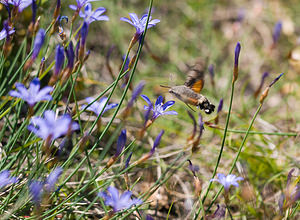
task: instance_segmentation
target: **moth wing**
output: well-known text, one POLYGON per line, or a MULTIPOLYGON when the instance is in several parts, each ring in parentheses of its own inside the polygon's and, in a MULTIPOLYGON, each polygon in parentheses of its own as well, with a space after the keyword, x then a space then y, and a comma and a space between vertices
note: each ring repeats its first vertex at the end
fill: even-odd
POLYGON ((199 93, 200 93, 204 85, 204 81, 205 80, 201 79, 197 81, 196 81, 191 88, 194 92, 199 93))
POLYGON ((197 93, 200 93, 204 85, 204 73, 203 69, 192 68, 188 73, 188 74, 187 78, 184 84, 186 86, 190 88, 197 93))

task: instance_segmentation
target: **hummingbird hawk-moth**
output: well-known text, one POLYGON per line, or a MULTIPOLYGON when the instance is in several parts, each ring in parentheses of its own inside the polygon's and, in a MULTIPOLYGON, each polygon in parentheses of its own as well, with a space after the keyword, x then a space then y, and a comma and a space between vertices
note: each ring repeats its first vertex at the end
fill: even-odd
MULTIPOLYGON (((188 72, 186 81, 185 81, 184 85, 169 87, 169 93, 173 94, 175 97, 182 101, 190 107, 189 104, 195 106, 199 107, 202 111, 203 109, 206 114, 210 114, 214 111, 215 107, 204 95, 200 94, 201 91, 204 85, 204 69, 205 69, 204 65, 202 61, 198 62, 194 65, 195 66, 190 67, 190 71, 188 72)), ((162 86, 165 87, 167 86, 162 86)))

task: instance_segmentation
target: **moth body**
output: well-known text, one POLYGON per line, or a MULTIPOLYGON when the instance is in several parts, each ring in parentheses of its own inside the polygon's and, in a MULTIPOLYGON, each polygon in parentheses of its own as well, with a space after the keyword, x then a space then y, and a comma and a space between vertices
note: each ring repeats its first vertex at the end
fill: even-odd
POLYGON ((170 88, 169 92, 182 101, 187 104, 193 105, 199 107, 202 111, 202 109, 208 114, 212 113, 214 110, 215 106, 209 102, 209 100, 204 96, 195 92, 195 91, 188 87, 184 85, 180 85, 182 86, 175 86, 170 88))

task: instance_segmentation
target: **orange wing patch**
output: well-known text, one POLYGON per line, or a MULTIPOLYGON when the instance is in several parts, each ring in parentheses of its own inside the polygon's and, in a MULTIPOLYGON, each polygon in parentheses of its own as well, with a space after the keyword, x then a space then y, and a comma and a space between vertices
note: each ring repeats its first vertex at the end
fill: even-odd
POLYGON ((195 92, 198 93, 200 93, 203 87, 204 83, 205 82, 201 79, 197 81, 193 84, 191 89, 195 92))

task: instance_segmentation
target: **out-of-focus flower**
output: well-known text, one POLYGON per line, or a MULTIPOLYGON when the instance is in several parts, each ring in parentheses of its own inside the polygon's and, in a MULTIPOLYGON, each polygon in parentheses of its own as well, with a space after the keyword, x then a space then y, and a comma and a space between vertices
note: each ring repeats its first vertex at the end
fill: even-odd
POLYGON ((34 180, 30 183, 29 188, 30 193, 32 197, 32 199, 36 205, 40 205, 42 199, 42 195, 47 192, 47 193, 51 193, 49 192, 53 191, 55 184, 60 176, 62 174, 63 170, 61 167, 57 167, 52 171, 46 179, 45 181, 40 181, 34 180))
MULTIPOLYGON (((125 17, 121 17, 120 20, 127 22, 136 28, 136 35, 141 35, 143 33, 145 29, 148 16, 148 14, 144 14, 140 19, 138 18, 137 14, 133 13, 129 13, 130 19, 129 19, 125 17)), ((150 20, 152 19, 151 15, 150 17, 147 28, 148 29, 154 26, 158 23, 161 21, 158 19, 150 20)))
POLYGON ((278 21, 275 25, 274 27, 272 36, 273 40, 273 44, 276 44, 278 41, 281 33, 282 27, 282 22, 280 21, 278 21))
POLYGON ((261 78, 261 81, 259 86, 255 92, 254 94, 255 98, 258 96, 261 91, 262 88, 265 80, 269 75, 269 73, 268 72, 264 72, 261 78))
POLYGON ((56 119, 55 114, 52 110, 48 110, 44 112, 44 117, 33 117, 30 122, 28 126, 28 130, 29 130, 39 137, 43 139, 48 141, 52 141, 60 137, 61 136, 65 135, 72 131, 79 129, 79 125, 77 123, 73 122, 72 123, 72 119, 69 114, 65 114, 57 118, 56 119))
POLYGON ((58 167, 54 169, 49 175, 45 182, 45 189, 49 192, 53 190, 55 185, 55 184, 62 173, 63 171, 64 170, 60 167, 58 167))
MULTIPOLYGON (((4 27, 0 32, 0 40, 2 40, 8 36, 7 33, 7 31, 4 27)), ((8 31, 9 35, 12 35, 15 31, 15 29, 10 28, 9 33, 8 31)))
POLYGON ((151 110, 153 113, 152 117, 152 121, 159 117, 159 116, 166 115, 175 115, 179 114, 175 111, 165 111, 169 108, 173 105, 174 105, 175 101, 169 101, 164 104, 163 103, 163 97, 161 96, 158 97, 154 106, 154 108, 153 109, 153 105, 150 100, 146 95, 141 95, 142 98, 147 102, 148 106, 144 106, 144 109, 147 110, 151 109, 151 110))
POLYGON ((145 81, 141 81, 134 89, 132 93, 132 95, 123 113, 122 114, 122 115, 124 119, 130 115, 131 111, 132 108, 134 103, 137 98, 141 93, 145 85, 145 81))
POLYGON ((112 207, 114 212, 116 212, 120 211, 124 209, 128 209, 135 205, 139 205, 142 204, 142 200, 138 199, 131 199, 132 193, 131 191, 127 191, 125 192, 121 195, 119 195, 118 189, 112 186, 109 186, 107 190, 110 193, 102 192, 98 193, 98 196, 103 198, 105 202, 105 205, 110 206, 112 207))
POLYGON ((31 59, 34 60, 36 59, 44 42, 45 38, 45 31, 44 29, 40 29, 37 34, 34 42, 33 51, 31 59))
POLYGON ((131 152, 125 162, 125 169, 128 168, 131 158, 133 153, 131 152))
POLYGON ((146 215, 146 220, 154 220, 154 218, 152 216, 148 215, 146 215))
POLYGON ((288 208, 292 206, 294 204, 299 200, 300 200, 300 184, 296 182, 292 183, 292 175, 295 169, 291 169, 289 173, 287 179, 286 189, 284 191, 281 195, 279 199, 278 204, 279 208, 282 213, 288 208))
POLYGON ((55 59, 55 66, 54 75, 57 76, 60 72, 64 63, 65 56, 64 55, 64 47, 60 45, 58 45, 56 46, 55 59))
POLYGON ((71 70, 73 69, 74 63, 75 54, 74 53, 73 45, 72 41, 71 41, 68 46, 67 50, 66 51, 66 55, 68 60, 67 67, 68 68, 71 70))
POLYGON ((98 8, 94 11, 92 11, 92 6, 89 2, 88 5, 87 3, 84 9, 84 12, 80 11, 79 14, 79 15, 82 19, 83 17, 86 23, 87 22, 89 24, 93 22, 94 21, 100 21, 102 20, 107 21, 109 20, 108 16, 104 15, 101 15, 107 10, 103 7, 100 7, 98 8))
POLYGON ((141 93, 142 92, 145 85, 145 81, 141 81, 136 87, 133 91, 132 94, 131 99, 129 101, 127 106, 129 107, 127 108, 131 108, 132 107, 134 102, 141 93))
POLYGON ((126 143, 126 131, 124 128, 121 132, 121 133, 117 141, 116 153, 113 155, 107 163, 106 166, 106 168, 108 168, 113 164, 115 163, 122 151, 126 143))
POLYGON ((17 183, 18 182, 18 178, 16 177, 10 177, 10 172, 9 170, 5 170, 1 172, 0 175, 0 188, 1 188, 9 184, 17 183))
POLYGON ((76 0, 77 5, 69 5, 69 6, 71 9, 79 12, 84 5, 90 2, 99 1, 101 0, 76 0))
MULTIPOLYGON (((95 99, 91 97, 88 97, 85 99, 88 104, 89 104, 93 102, 86 110, 94 112, 97 116, 102 112, 102 115, 105 112, 118 106, 118 104, 116 103, 107 104, 105 108, 104 108, 105 104, 107 100, 107 97, 104 97, 99 100, 100 101, 95 101, 95 99), (103 112, 102 111, 103 109, 103 112)), ((87 105, 82 105, 82 109, 86 108, 87 105)))
POLYGON ((10 97, 11 96, 20 98, 27 102, 31 107, 35 105, 37 102, 45 100, 52 100, 52 96, 49 94, 52 90, 53 92, 53 88, 49 86, 43 87, 45 88, 40 89, 40 81, 38 78, 34 78, 31 82, 28 89, 22 84, 20 83, 16 83, 16 88, 18 91, 13 90, 9 92, 10 97))
POLYGON ((21 12, 27 7, 32 4, 32 0, 1 0, 0 3, 4 4, 5 5, 11 4, 12 5, 17 8, 18 8, 18 11, 21 12))
POLYGON ((216 181, 222 184, 224 187, 225 192, 228 192, 231 185, 235 186, 236 187, 240 186, 239 185, 237 181, 240 181, 244 179, 241 177, 237 177, 233 174, 230 174, 226 176, 224 174, 220 173, 218 174, 217 175, 218 179, 211 179, 210 182, 215 181, 216 181))
POLYGON ((193 173, 195 176, 195 173, 199 171, 199 166, 195 165, 192 164, 191 160, 188 160, 189 164, 189 168, 193 173))
POLYGON ((32 181, 29 186, 29 190, 31 195, 32 195, 32 199, 35 204, 38 205, 41 203, 41 198, 43 190, 44 183, 40 181, 32 181))
POLYGON ((222 111, 223 105, 223 98, 221 98, 219 102, 218 109, 217 108, 217 113, 220 113, 218 112, 222 111))
POLYGON ((216 211, 212 214, 205 217, 209 220, 214 219, 221 219, 225 217, 226 211, 226 207, 225 205, 221 205, 217 204, 217 208, 216 211))

